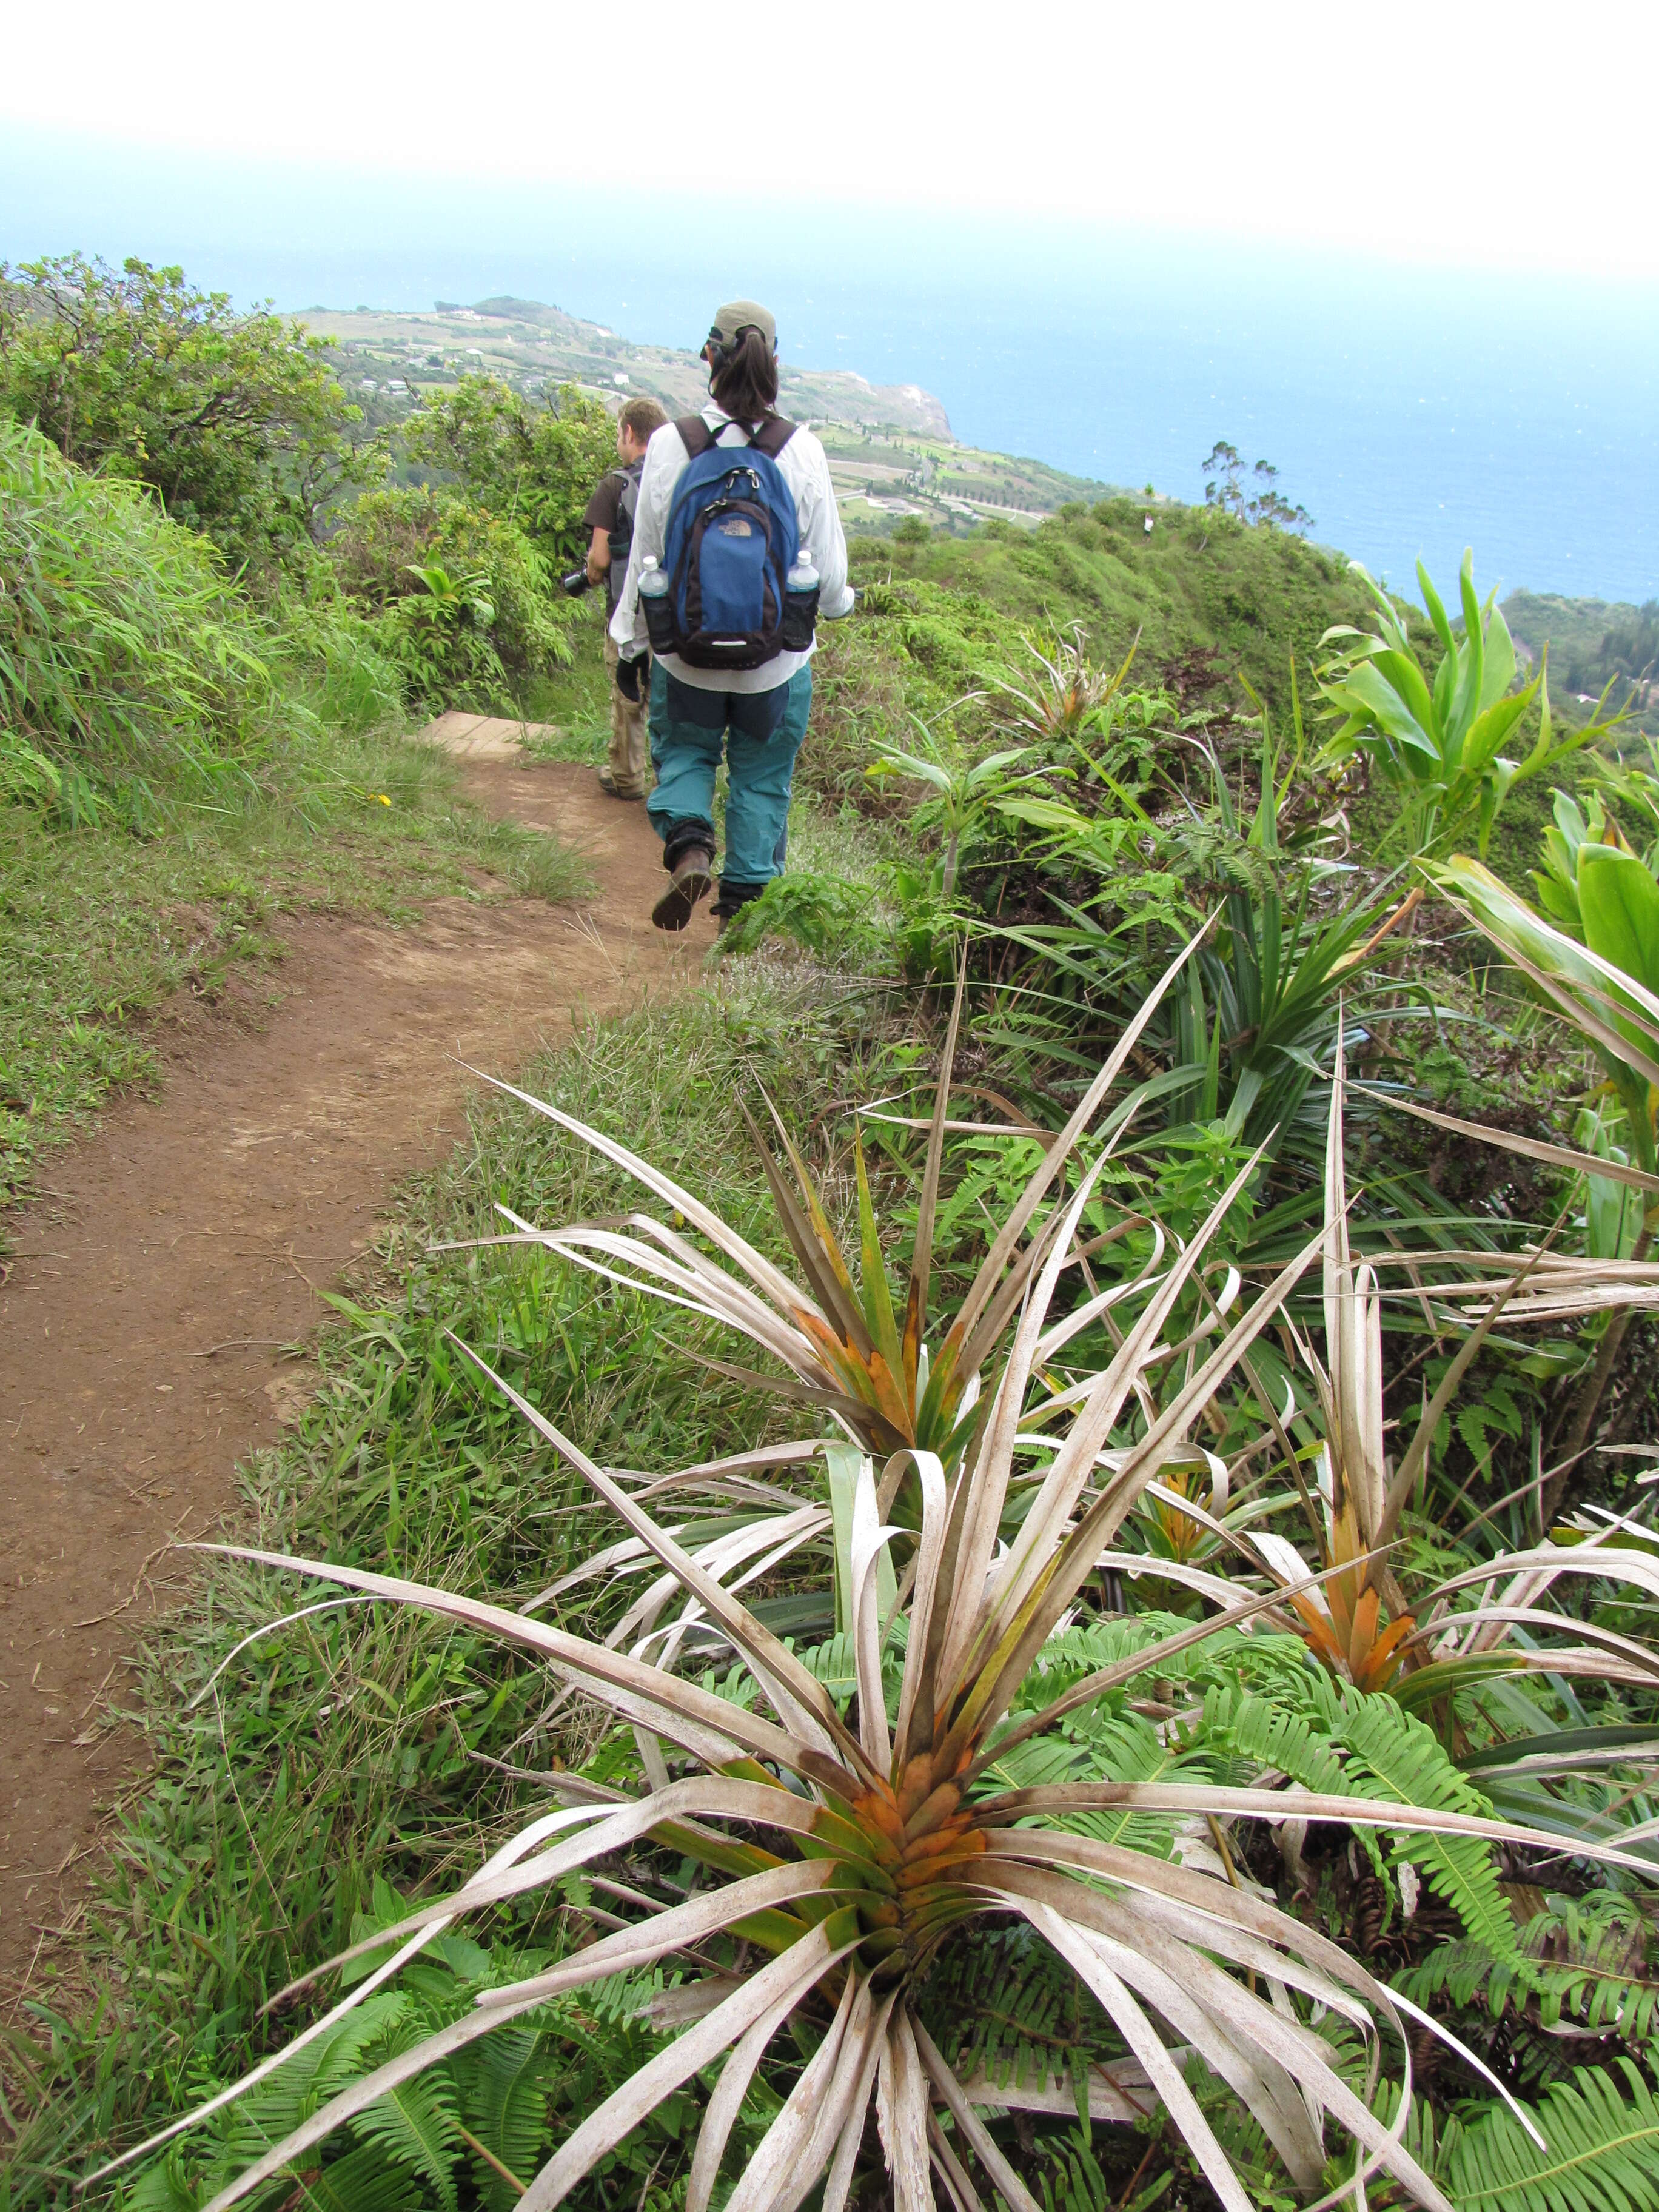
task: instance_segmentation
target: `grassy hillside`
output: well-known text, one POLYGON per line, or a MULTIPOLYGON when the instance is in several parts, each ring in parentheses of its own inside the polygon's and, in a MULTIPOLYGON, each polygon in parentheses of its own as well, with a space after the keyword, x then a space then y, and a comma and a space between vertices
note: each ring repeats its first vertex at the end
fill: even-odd
POLYGON ((850 534, 892 536, 908 517, 963 536, 989 519, 1034 526, 1071 503, 1097 501, 1111 488, 1030 459, 994 453, 897 429, 823 423, 817 425, 828 455, 845 526, 850 534))
POLYGON ((342 603, 258 608, 200 533, 167 518, 145 488, 66 464, 38 430, 0 420, 0 605, 7 610, 0 662, 0 1251, 7 1207, 28 1190, 41 1153, 76 1131, 116 1089, 149 1081, 156 1066, 143 1035, 146 1018, 173 992, 216 996, 233 964, 270 957, 280 914, 308 908, 393 917, 429 895, 520 889, 563 897, 581 873, 552 840, 487 822, 460 801, 452 766, 401 742, 416 717, 370 627, 342 603))
POLYGON ((1097 659, 1121 658, 1139 633, 1138 666, 1143 676, 1166 675, 1177 693, 1221 684, 1243 703, 1240 675, 1271 702, 1288 708, 1290 658, 1303 673, 1329 625, 1363 619, 1368 603, 1340 555, 1279 532, 1248 527, 1211 511, 1119 496, 1088 507, 1074 501, 1029 531, 992 520, 965 538, 910 526, 889 544, 855 548, 855 566, 860 583, 887 577, 949 592, 969 617, 975 605, 1008 625, 1053 631, 1081 623, 1097 659))
MULTIPOLYGON (((696 410, 707 397, 707 371, 691 349, 641 345, 544 304, 498 296, 465 308, 447 302, 424 314, 310 309, 310 325, 324 337, 323 355, 374 427, 396 428, 422 403, 454 392, 463 379, 485 373, 525 397, 571 384, 615 409, 629 396, 650 395, 675 416, 696 410)), ((1073 500, 1097 498, 1108 487, 1036 461, 975 450, 955 441, 942 402, 917 386, 876 386, 850 370, 807 370, 786 362, 781 370, 780 406, 793 418, 811 423, 823 439, 848 530, 889 533, 908 514, 965 530, 988 514, 1032 523, 1073 500)))

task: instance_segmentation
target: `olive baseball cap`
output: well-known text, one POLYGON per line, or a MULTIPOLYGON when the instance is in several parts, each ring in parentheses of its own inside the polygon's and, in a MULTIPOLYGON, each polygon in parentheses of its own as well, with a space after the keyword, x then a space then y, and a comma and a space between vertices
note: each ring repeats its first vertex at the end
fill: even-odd
POLYGON ((727 349, 735 347, 743 331, 750 327, 759 331, 771 349, 776 349, 776 325, 772 313, 753 301, 739 300, 723 304, 717 311, 709 331, 709 343, 727 349))

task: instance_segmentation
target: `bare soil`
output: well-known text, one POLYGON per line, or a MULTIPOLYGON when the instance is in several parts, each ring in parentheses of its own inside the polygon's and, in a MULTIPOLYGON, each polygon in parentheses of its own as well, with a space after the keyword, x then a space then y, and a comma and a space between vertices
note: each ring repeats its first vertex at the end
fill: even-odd
POLYGON ((473 1079, 458 1060, 510 1076, 583 1014, 615 1008, 687 976, 714 938, 706 911, 677 939, 652 930, 647 914, 663 884, 659 846, 640 808, 605 798, 589 769, 524 760, 511 727, 448 716, 433 732, 460 757, 469 793, 490 811, 550 830, 587 857, 601 888, 589 908, 434 900, 418 925, 397 931, 334 918, 293 917, 281 932, 286 953, 274 969, 231 985, 216 1006, 170 1006, 151 1032, 165 1071, 158 1095, 115 1106, 85 1141, 49 1164, 50 1184, 23 1218, 0 1304, 0 1987, 15 2002, 45 1945, 73 1926, 112 1801, 143 1759, 137 1735, 100 1719, 123 1690, 124 1660, 152 1619, 189 1585, 168 1543, 214 1532, 234 1512, 237 1462, 276 1438, 308 1395, 309 1364, 292 1358, 325 1316, 320 1296, 367 1247, 398 1180, 437 1163, 464 1133, 473 1079))

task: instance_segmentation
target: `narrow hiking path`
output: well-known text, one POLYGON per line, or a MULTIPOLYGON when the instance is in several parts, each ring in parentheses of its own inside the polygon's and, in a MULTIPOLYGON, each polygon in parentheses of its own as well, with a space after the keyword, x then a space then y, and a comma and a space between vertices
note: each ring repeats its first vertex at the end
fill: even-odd
POLYGON ((140 1756, 134 1736, 100 1726, 100 1705, 119 1695, 125 1656, 186 1583, 189 1567, 162 1557, 171 1540, 208 1534, 235 1508, 237 1462, 276 1438, 309 1393, 310 1370, 281 1354, 311 1334, 325 1312, 319 1296, 367 1247, 398 1180, 440 1160, 464 1133, 472 1079, 456 1060, 514 1076, 540 1046, 561 1042, 578 1015, 613 1007, 689 977, 714 936, 705 914, 678 939, 652 929, 648 908, 661 889, 660 849, 639 807, 606 799, 589 768, 529 760, 514 725, 452 714, 427 732, 459 757, 466 793, 488 811, 552 831, 587 859, 599 888, 586 907, 434 899, 418 925, 399 931, 328 917, 291 917, 281 929, 286 956, 210 1010, 191 1002, 164 1011, 150 1036, 166 1071, 158 1096, 113 1107, 86 1140, 49 1162, 41 1194, 17 1223, 17 1250, 0 1296, 0 1992, 3 2018, 44 1944, 69 1927, 112 1797, 140 1756))

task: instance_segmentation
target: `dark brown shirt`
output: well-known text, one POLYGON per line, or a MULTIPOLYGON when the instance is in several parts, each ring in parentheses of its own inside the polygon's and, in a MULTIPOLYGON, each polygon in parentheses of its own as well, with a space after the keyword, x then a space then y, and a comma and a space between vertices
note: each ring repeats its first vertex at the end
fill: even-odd
POLYGON ((610 537, 611 561, 605 580, 607 613, 614 614, 626 569, 630 527, 620 507, 621 496, 629 481, 628 471, 619 467, 608 472, 595 489, 582 517, 583 526, 589 531, 604 528, 610 537), (620 527, 623 542, 617 543, 620 527))

